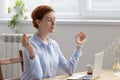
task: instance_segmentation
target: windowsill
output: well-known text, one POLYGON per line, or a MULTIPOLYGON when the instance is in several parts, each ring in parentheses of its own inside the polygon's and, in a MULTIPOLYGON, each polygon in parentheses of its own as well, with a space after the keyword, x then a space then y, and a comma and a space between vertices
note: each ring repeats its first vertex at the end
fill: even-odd
MULTIPOLYGON (((91 25, 89 24, 93 25, 97 25, 95 24, 100 25, 120 25, 120 20, 76 20, 72 19, 74 20, 70 19, 72 20, 68 19, 70 20, 64 19, 60 19, 55 21, 57 22, 55 23, 60 24, 80 24, 89 25, 87 24, 91 25)), ((25 24, 29 24, 33 21, 30 19, 28 19, 24 21, 22 20, 18 22, 25 24)), ((11 19, 0 19, 0 24, 3 23, 9 23, 7 22, 11 19)))

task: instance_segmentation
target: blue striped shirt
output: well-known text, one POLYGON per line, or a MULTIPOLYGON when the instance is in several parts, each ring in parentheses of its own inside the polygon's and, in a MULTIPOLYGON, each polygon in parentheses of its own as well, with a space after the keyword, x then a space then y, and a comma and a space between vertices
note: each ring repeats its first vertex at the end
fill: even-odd
POLYGON ((54 40, 50 38, 48 44, 43 43, 43 42, 37 34, 35 33, 31 39, 30 40, 30 41, 33 46, 35 50, 35 57, 32 59, 31 60, 28 52, 25 48, 24 51, 23 57, 24 65, 24 71, 21 77, 21 80, 42 80, 42 79, 56 76, 57 68, 59 67, 64 71, 69 74, 71 74, 75 71, 77 64, 79 60, 79 58, 82 54, 80 50, 76 48, 73 53, 72 58, 71 56, 70 60, 66 60, 66 59, 60 49, 58 43, 54 40))

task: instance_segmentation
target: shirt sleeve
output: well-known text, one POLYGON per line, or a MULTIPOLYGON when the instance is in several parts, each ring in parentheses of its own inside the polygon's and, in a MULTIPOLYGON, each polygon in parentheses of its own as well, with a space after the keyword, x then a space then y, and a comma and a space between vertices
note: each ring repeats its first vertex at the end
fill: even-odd
POLYGON ((28 77, 27 74, 33 73, 31 75, 35 78, 40 80, 41 78, 42 80, 43 74, 43 70, 42 72, 41 64, 39 60, 39 57, 37 55, 37 53, 36 53, 34 58, 32 59, 31 60, 28 52, 25 48, 23 57, 24 63, 24 69, 26 76, 27 77, 28 77), (29 67, 29 71, 28 69, 29 67))
POLYGON ((58 46, 59 60, 59 67, 67 73, 70 74, 72 74, 75 70, 77 66, 79 59, 79 58, 82 54, 81 49, 78 49, 76 48, 73 53, 72 57, 68 60, 66 60, 66 59, 61 51, 59 47, 59 44, 58 46))

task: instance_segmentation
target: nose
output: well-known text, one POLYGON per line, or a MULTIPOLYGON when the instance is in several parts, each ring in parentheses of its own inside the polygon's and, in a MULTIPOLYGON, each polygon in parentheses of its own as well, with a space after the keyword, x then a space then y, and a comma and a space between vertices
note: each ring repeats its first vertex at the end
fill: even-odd
POLYGON ((51 21, 52 25, 55 25, 57 23, 53 20, 51 21))

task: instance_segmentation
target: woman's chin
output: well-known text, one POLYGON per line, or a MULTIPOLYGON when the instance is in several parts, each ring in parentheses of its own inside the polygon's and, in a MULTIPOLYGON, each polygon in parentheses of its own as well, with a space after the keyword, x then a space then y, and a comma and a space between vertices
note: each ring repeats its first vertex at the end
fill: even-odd
POLYGON ((51 30, 50 33, 54 33, 55 31, 56 30, 51 30))

